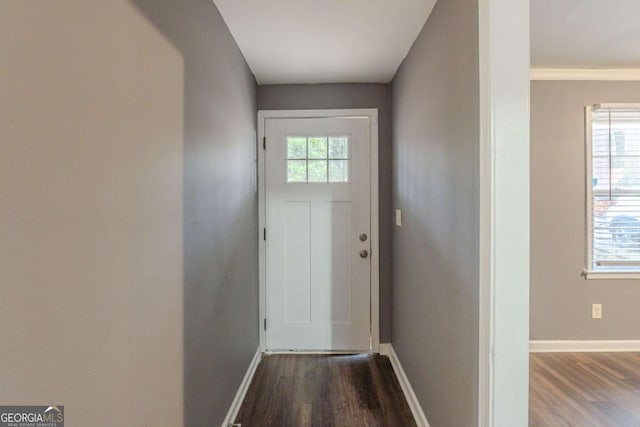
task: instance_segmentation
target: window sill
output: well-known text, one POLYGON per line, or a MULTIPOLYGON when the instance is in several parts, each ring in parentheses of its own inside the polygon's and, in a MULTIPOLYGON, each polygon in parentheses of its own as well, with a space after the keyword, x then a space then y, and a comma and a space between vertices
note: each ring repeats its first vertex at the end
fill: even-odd
POLYGON ((590 271, 584 270, 581 275, 587 280, 625 280, 623 279, 632 280, 640 280, 640 271, 590 271))

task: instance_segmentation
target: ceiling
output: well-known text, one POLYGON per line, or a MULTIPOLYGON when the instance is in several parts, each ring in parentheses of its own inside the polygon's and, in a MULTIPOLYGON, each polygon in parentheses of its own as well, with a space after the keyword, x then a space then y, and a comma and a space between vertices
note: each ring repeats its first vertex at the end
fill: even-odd
POLYGON ((532 67, 539 68, 640 68, 640 0, 531 0, 531 57, 532 67))
POLYGON ((214 1, 246 59, 259 84, 296 83, 366 82, 389 82, 421 30, 434 5, 434 0, 215 0, 214 1))
MULTIPOLYGON (((245 57, 259 84, 355 82, 390 82, 420 31, 437 0, 214 0, 218 8, 245 57)), ((640 68, 640 0, 531 0, 531 62, 533 68, 608 68, 640 68)))

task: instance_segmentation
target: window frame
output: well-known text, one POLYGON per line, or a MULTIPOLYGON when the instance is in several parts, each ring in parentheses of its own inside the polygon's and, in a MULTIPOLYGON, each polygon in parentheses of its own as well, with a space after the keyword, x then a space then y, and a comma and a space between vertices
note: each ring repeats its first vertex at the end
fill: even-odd
POLYGON ((593 270, 593 221, 594 217, 593 206, 593 153, 592 124, 592 115, 595 109, 640 109, 640 103, 602 103, 585 107, 585 230, 586 234, 585 257, 585 267, 581 275, 587 280, 596 279, 640 279, 640 266, 633 270, 628 269, 593 270))
POLYGON ((349 133, 338 133, 331 132, 323 134, 317 133, 294 133, 285 135, 285 167, 287 168, 285 172, 285 183, 288 185, 295 185, 304 184, 309 185, 320 184, 322 185, 351 184, 352 160, 351 137, 353 136, 349 133), (309 138, 326 138, 327 147, 327 153, 325 158, 315 158, 309 157, 309 138), (306 164, 306 179, 303 181, 289 181, 288 173, 289 161, 304 161, 306 164), (305 158, 290 158, 288 152, 288 144, 289 138, 306 138, 305 158), (309 161, 322 161, 326 162, 326 181, 309 181, 309 161), (347 139, 347 158, 334 158, 330 156, 330 138, 340 138, 342 137, 347 139), (347 168, 347 179, 343 181, 332 181, 330 175, 330 162, 337 161, 346 162, 347 168))

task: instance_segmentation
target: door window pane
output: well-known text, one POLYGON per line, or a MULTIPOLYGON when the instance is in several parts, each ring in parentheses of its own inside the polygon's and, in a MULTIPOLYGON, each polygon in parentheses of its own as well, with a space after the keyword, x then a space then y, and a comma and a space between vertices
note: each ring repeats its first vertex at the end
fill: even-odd
POLYGON ((327 160, 309 160, 308 163, 309 173, 308 182, 327 182, 327 160))
POLYGON ((349 161, 347 160, 329 160, 329 182, 349 182, 349 169, 348 171, 349 161))
POLYGON ((334 136, 329 138, 329 159, 349 159, 348 140, 348 136, 334 136))
POLYGON ((300 137, 287 137, 287 159, 306 159, 307 155, 307 140, 305 136, 300 137))
POLYGON ((287 160, 287 182, 307 182, 307 160, 287 160))
POLYGON ((310 136, 308 139, 308 159, 327 159, 327 138, 325 137, 310 136))

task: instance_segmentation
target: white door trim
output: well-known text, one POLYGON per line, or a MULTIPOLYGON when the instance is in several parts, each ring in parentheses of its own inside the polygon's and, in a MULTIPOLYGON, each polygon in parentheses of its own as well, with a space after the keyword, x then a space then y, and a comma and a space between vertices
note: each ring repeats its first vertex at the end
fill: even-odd
POLYGON ((480 249, 478 427, 500 427, 523 426, 528 424, 529 268, 529 111, 530 65, 529 0, 479 0, 479 7, 480 159, 480 249))
POLYGON ((326 110, 258 110, 258 154, 257 158, 258 174, 259 230, 259 315, 260 350, 266 351, 266 336, 264 326, 266 315, 266 247, 263 232, 266 226, 265 150, 263 148, 263 143, 265 136, 265 120, 275 118, 331 118, 366 117, 370 119, 371 179, 371 296, 371 324, 372 352, 379 353, 379 206, 378 158, 378 109, 330 109, 326 110))

